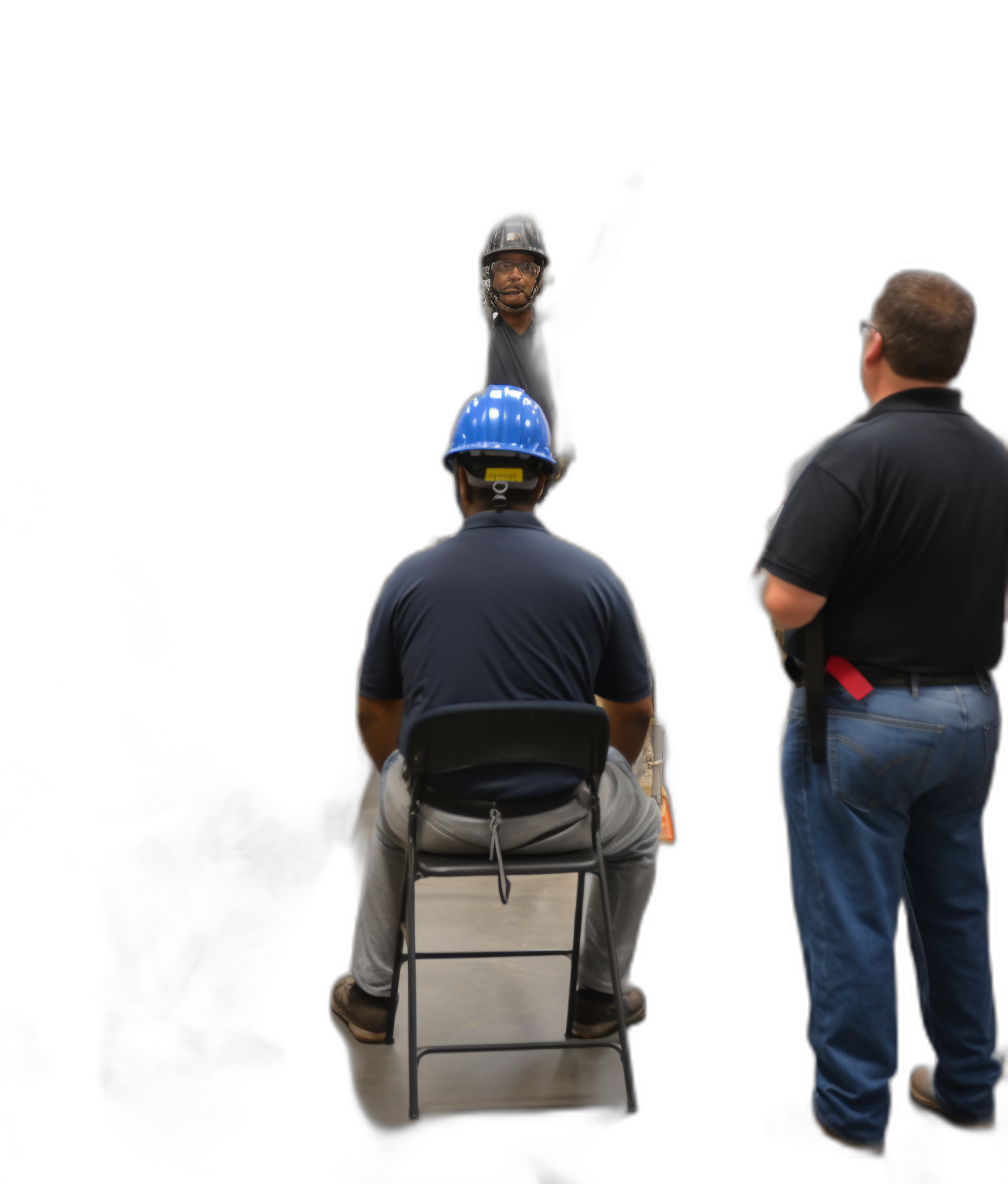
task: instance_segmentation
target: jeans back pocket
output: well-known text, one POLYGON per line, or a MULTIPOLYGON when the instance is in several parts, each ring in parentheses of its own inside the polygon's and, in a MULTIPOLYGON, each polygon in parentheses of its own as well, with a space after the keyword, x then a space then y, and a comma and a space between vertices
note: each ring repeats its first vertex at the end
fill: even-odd
POLYGON ((944 730, 943 725, 854 712, 829 711, 827 730, 831 789, 836 798, 856 808, 869 809, 883 807, 906 809, 921 791, 926 771, 944 730))

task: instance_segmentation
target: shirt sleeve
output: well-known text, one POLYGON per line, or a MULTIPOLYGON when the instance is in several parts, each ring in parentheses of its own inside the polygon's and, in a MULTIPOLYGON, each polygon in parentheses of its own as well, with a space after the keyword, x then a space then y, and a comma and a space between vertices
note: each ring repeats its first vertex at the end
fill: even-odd
POLYGON ((391 577, 382 589, 372 613, 360 672, 359 693, 367 699, 390 700, 404 698, 402 675, 395 635, 394 616, 398 598, 398 585, 391 577))
POLYGON ((821 596, 829 596, 857 543, 862 513, 858 499, 845 485, 813 461, 802 471, 788 495, 767 541, 759 566, 783 580, 821 596))
POLYGON ((608 636, 596 677, 593 692, 603 698, 622 703, 639 701, 652 692, 652 682, 645 651, 630 600, 623 586, 614 576, 610 607, 610 624, 608 636))

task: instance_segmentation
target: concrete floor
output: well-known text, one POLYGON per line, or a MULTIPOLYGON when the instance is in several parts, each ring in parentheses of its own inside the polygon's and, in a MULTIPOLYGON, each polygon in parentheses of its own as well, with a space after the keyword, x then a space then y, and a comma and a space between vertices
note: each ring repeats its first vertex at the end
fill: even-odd
MULTIPOLYGON (((417 970, 418 1044, 563 1039, 570 966, 564 957, 420 961, 417 970)), ((581 1049, 433 1055, 421 1059, 418 1074, 420 1114, 609 1105, 627 1107, 621 1061, 614 1049, 581 1049)), ((417 950, 561 948, 572 942, 576 880, 575 876, 515 876, 507 907, 500 903, 496 878, 430 879, 417 884, 417 950)), ((366 1116, 381 1126, 392 1127, 408 1123, 408 1035, 406 971, 403 967, 393 1046, 360 1045, 339 1020, 332 1021, 348 1044, 355 1089, 366 1116)), ((366 788, 353 836, 358 855, 365 858, 377 806, 378 777, 373 775, 366 788)))

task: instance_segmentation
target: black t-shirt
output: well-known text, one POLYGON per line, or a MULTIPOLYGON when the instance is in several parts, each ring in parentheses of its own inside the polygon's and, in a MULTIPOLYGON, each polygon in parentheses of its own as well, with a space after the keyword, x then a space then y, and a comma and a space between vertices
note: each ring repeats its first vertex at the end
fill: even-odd
MULTIPOLYGON (((823 616, 826 654, 835 653, 852 662, 918 672, 936 672, 995 666, 1001 654, 1005 595, 1008 578, 1008 448, 960 408, 960 392, 946 388, 917 388, 886 397, 820 448, 793 483, 767 543, 759 565, 783 580, 827 598, 823 616)), ((803 652, 803 629, 790 636, 787 649, 799 658, 803 652)))
POLYGON ((536 322, 534 317, 524 334, 517 334, 499 314, 491 324, 486 385, 498 384, 519 386, 539 404, 554 435, 556 422, 555 411, 544 352, 537 338, 536 322))

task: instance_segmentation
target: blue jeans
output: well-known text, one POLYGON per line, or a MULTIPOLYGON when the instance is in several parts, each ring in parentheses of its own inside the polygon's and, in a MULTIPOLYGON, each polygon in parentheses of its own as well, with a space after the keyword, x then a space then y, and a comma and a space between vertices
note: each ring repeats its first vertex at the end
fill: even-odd
POLYGON ((873 1144, 882 1141, 889 1113, 889 1080, 896 1070, 897 1034, 893 944, 901 895, 904 899, 924 1022, 938 1061, 934 1081, 936 1097, 949 1109, 969 1119, 993 1114, 993 1087, 1002 1069, 994 1058, 995 1028, 987 923, 988 900, 980 820, 991 782, 999 733, 998 701, 993 685, 908 688, 877 688, 859 702, 827 677, 827 762, 813 766, 803 687, 794 690, 783 748, 782 770, 788 822, 793 891, 811 1001, 808 1035, 817 1059, 814 1109, 823 1124, 851 1140, 873 1144))

